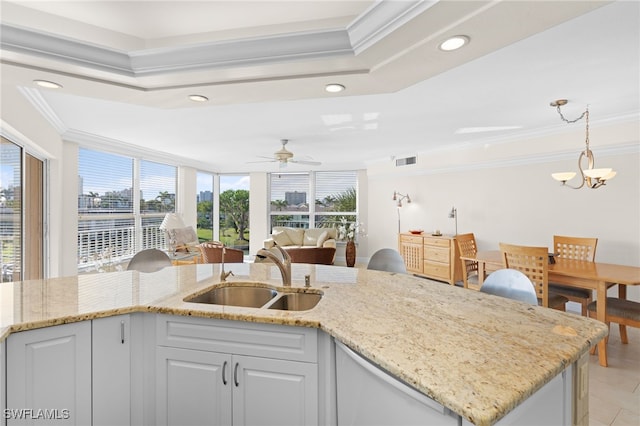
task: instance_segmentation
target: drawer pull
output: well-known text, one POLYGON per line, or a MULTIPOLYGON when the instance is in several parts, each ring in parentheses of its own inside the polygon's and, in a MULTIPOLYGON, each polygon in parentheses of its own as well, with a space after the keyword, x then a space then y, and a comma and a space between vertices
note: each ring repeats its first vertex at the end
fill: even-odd
POLYGON ((239 363, 236 363, 234 369, 234 383, 237 388, 239 385, 238 378, 238 374, 237 376, 238 371, 239 363))

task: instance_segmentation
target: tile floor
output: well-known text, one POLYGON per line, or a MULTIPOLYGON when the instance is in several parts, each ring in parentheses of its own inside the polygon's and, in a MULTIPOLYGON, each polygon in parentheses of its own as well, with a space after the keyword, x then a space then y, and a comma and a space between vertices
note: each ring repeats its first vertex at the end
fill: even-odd
POLYGON ((589 418, 591 426, 609 425, 614 426, 640 426, 640 329, 627 327, 629 344, 621 344, 619 334, 618 325, 612 323, 607 349, 608 367, 601 367, 598 363, 597 355, 590 355, 589 382, 589 418))

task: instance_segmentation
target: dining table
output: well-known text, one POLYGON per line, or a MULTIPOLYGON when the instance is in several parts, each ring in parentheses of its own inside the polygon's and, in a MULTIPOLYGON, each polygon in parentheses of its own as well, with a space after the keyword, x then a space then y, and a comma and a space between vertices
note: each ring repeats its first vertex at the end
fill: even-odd
MULTIPOLYGON (((608 287, 618 284, 618 297, 625 299, 627 286, 640 285, 640 267, 624 265, 568 259, 555 257, 553 263, 549 262, 548 273, 549 282, 596 291, 597 306, 596 319, 605 323, 607 293, 608 287)), ((504 268, 503 258, 500 250, 478 251, 475 255, 459 256, 464 261, 476 261, 478 265, 478 288, 480 288, 487 274, 498 269, 504 268)), ((604 338, 598 344, 599 365, 607 367, 606 342, 604 338)))

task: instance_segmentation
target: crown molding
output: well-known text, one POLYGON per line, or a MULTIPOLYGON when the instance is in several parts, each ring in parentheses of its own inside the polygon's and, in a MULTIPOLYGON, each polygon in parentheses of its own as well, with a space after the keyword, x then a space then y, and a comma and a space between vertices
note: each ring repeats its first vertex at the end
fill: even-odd
POLYGON ((0 45, 2 49, 20 54, 34 56, 133 78, 198 70, 265 65, 285 62, 349 56, 354 57, 360 52, 371 47, 436 3, 437 1, 412 0, 399 2, 379 1, 358 17, 346 28, 295 32, 264 37, 247 38, 186 45, 125 51, 85 41, 4 22, 0 26, 0 45))
POLYGON ((45 100, 40 91, 34 88, 22 87, 18 87, 17 89, 51 125, 55 129, 58 134, 62 134, 69 129, 67 127, 64 123, 54 111, 46 100, 45 100))
POLYGON ((2 23, 0 27, 0 48, 23 54, 42 57, 70 64, 83 66, 93 69, 129 76, 134 76, 129 56, 123 52, 94 45, 84 41, 74 40, 48 33, 2 23))
POLYGON ((387 1, 379 0, 354 20, 347 28, 353 49, 356 55, 371 47, 393 32, 436 4, 440 0, 387 1))

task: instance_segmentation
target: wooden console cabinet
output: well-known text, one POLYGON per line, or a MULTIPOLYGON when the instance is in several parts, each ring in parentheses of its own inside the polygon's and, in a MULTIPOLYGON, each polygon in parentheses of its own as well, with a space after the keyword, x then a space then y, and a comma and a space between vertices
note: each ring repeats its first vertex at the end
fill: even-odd
POLYGON ((442 235, 443 236, 435 236, 422 234, 418 235, 407 233, 401 233, 399 236, 399 250, 404 260, 408 272, 417 275, 422 276, 436 280, 447 282, 452 285, 457 281, 462 280, 461 261, 460 260, 455 237, 442 235))

